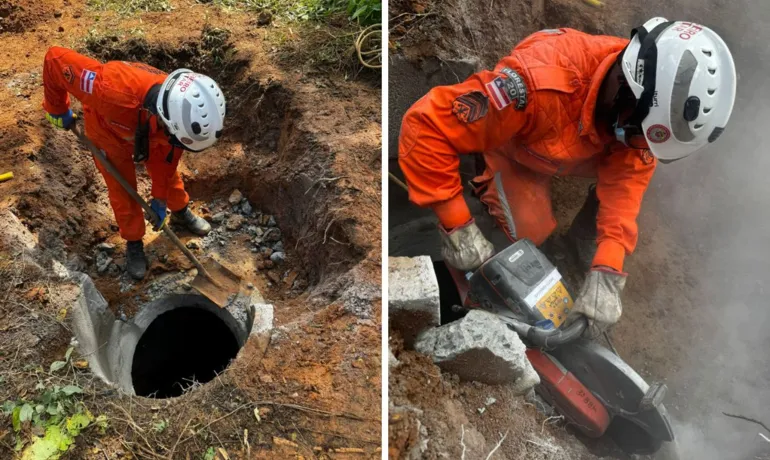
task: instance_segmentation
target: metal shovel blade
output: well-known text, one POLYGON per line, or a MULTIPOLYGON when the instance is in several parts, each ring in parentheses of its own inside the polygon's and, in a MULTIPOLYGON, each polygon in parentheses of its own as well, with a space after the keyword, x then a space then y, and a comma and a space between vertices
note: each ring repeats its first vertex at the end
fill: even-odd
POLYGON ((190 285, 201 294, 209 299, 221 308, 227 307, 230 296, 239 294, 241 286, 241 278, 233 272, 216 261, 210 258, 202 264, 211 279, 199 270, 197 275, 190 285))

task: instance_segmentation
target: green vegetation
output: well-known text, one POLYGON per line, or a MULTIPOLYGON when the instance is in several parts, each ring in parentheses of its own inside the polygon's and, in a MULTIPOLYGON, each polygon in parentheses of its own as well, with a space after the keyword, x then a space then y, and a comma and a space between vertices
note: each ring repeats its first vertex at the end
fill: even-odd
POLYGON ((82 430, 94 425, 103 432, 107 427, 107 419, 104 415, 95 418, 75 395, 82 394, 82 389, 75 385, 46 387, 42 382, 35 387, 42 392, 32 399, 7 400, 2 406, 2 412, 11 419, 11 424, 16 438, 14 450, 21 453, 21 460, 55 460, 68 450, 82 430))
POLYGON ((144 12, 159 12, 170 11, 173 9, 169 0, 87 0, 87 6, 96 10, 113 10, 122 15, 126 15, 144 12))
POLYGON ((381 0, 348 0, 347 11, 351 19, 357 21, 362 25, 369 25, 379 23, 381 19, 382 4, 381 0))

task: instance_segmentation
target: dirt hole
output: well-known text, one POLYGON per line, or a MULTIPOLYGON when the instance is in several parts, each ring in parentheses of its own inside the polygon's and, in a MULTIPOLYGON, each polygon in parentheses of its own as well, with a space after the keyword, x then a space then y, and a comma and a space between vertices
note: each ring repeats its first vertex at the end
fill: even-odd
POLYGON ((182 307, 161 314, 151 323, 138 342, 133 358, 131 374, 136 395, 159 398, 168 398, 182 395, 184 391, 195 383, 205 383, 211 380, 224 370, 239 351, 239 344, 233 332, 219 317, 209 311, 194 307, 182 307))

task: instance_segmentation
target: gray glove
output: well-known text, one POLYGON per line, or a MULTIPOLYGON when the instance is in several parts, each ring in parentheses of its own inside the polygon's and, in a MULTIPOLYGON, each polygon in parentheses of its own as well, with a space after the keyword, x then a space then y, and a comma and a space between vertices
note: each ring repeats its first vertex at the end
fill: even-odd
POLYGON ((626 274, 609 269, 593 268, 588 274, 580 293, 570 314, 570 320, 566 323, 571 323, 580 315, 586 316, 589 321, 589 327, 583 335, 591 338, 598 337, 606 328, 619 320, 622 313, 622 307, 620 296, 626 281, 626 274))
POLYGON ((439 225, 442 243, 441 253, 446 263, 455 268, 464 271, 473 271, 494 254, 494 247, 483 235, 473 219, 466 224, 460 227, 455 228, 448 232, 443 227, 439 225))

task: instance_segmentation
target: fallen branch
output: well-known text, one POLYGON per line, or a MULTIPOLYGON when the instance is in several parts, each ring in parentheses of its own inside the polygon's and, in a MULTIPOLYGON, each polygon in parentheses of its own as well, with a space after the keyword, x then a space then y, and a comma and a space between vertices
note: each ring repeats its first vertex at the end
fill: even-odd
POLYGON ((335 413, 326 411, 319 409, 304 406, 293 404, 287 404, 269 401, 260 401, 253 404, 262 405, 269 405, 285 407, 330 417, 341 417, 361 421, 379 421, 379 419, 373 418, 365 418, 358 415, 344 412, 335 413))
POLYGON ((492 456, 494 452, 498 450, 502 443, 506 438, 509 432, 510 431, 506 431, 505 435, 501 436, 501 439, 493 449, 494 450, 490 451, 485 460, 489 460, 492 456))
POLYGON ((763 427, 766 431, 770 433, 770 428, 769 428, 762 422, 745 416, 726 413, 727 412, 722 412, 725 416, 729 417, 743 420, 751 422, 759 425, 763 427))
MULTIPOLYGON (((230 412, 208 423, 208 424, 197 430, 198 433, 208 428, 212 425, 224 419, 229 417, 243 409, 252 406, 256 407, 268 405, 285 407, 310 413, 331 417, 342 417, 360 421, 380 421, 377 419, 369 419, 354 414, 346 413, 335 413, 309 407, 292 404, 287 404, 270 401, 255 401, 257 402, 245 403, 230 412)), ((195 437, 195 435, 193 434, 177 442, 176 446, 180 445, 195 437)))

